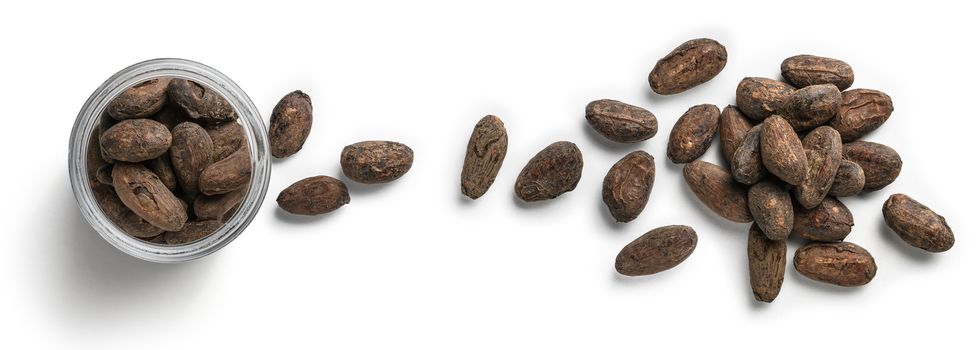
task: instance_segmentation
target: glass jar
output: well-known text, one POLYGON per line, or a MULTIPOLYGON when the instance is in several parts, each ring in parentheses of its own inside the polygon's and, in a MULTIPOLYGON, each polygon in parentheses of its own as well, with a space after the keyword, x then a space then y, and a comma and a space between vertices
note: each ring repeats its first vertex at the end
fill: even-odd
POLYGON ((113 246, 130 255, 148 261, 166 263, 181 262, 200 258, 221 249, 237 237, 249 224, 259 210, 267 191, 270 174, 270 157, 266 129, 260 114, 248 96, 228 77, 216 70, 200 63, 182 59, 164 58, 141 62, 125 68, 112 76, 93 92, 78 114, 71 134, 69 148, 69 176, 74 196, 83 216, 100 235, 113 246), (237 211, 216 231, 202 239, 182 245, 164 245, 152 243, 130 236, 112 222, 102 210, 95 198, 89 180, 86 158, 86 154, 93 131, 97 130, 100 118, 109 102, 128 88, 146 80, 162 77, 174 77, 192 80, 213 90, 226 99, 235 110, 244 132, 252 163, 252 174, 246 194, 237 211))

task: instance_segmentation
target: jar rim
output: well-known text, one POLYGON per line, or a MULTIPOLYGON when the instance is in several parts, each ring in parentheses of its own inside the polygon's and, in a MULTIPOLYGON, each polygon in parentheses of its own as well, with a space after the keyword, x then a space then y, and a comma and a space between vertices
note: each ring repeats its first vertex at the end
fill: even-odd
POLYGON ((102 238, 118 249, 134 257, 151 262, 170 263, 194 260, 208 255, 222 248, 238 237, 254 218, 260 208, 268 189, 271 163, 266 128, 259 112, 245 92, 227 76, 213 68, 195 61, 177 58, 159 58, 136 63, 117 72, 100 85, 87 100, 79 112, 74 124, 69 142, 69 177, 74 197, 83 216, 102 238), (251 154, 252 174, 246 194, 237 211, 216 231, 202 239, 182 245, 164 245, 156 244, 130 236, 109 219, 95 200, 94 193, 90 185, 86 154, 90 138, 109 102, 128 88, 146 80, 163 77, 173 77, 192 80, 213 90, 226 99, 234 109, 245 134, 245 140, 251 154))

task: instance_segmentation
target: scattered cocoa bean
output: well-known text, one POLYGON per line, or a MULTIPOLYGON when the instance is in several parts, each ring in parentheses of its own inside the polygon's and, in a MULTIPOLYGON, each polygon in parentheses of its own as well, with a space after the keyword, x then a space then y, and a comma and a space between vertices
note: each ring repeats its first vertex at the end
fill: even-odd
POLYGON ((514 187, 517 197, 526 202, 531 202, 552 199, 575 189, 581 177, 583 166, 582 154, 575 144, 567 141, 560 141, 551 144, 539 152, 527 163, 520 173, 514 187))
POLYGON ((686 41, 658 61, 648 77, 649 84, 653 91, 662 95, 668 95, 682 92, 708 81, 719 74, 725 66, 727 61, 727 55, 726 48, 715 40, 704 38, 686 41))
POLYGON ((822 126, 813 130, 804 138, 803 142, 808 163, 808 174, 805 180, 794 189, 796 199, 805 208, 813 208, 823 201, 830 190, 835 179, 842 159, 842 142, 837 131, 827 126, 822 126))
POLYGON ((747 77, 738 84, 736 92, 736 102, 739 109, 744 115, 758 122, 764 121, 768 117, 781 111, 785 102, 795 89, 788 84, 767 78, 747 77))
POLYGON ((369 184, 384 183, 396 180, 409 171, 413 162, 413 150, 404 144, 387 141, 365 141, 345 146, 341 153, 341 167, 345 176, 356 182, 369 184))
POLYGON ((951 249, 955 241, 954 236, 944 217, 936 213, 928 207, 906 195, 898 193, 890 196, 883 206, 883 215, 886 223, 902 240, 915 247, 931 252, 943 252, 951 249))
POLYGON ((760 142, 761 130, 764 125, 760 124, 751 128, 747 133, 738 148, 733 155, 730 163, 732 174, 736 181, 748 185, 756 183, 766 176, 768 172, 764 165, 761 153, 760 142))
POLYGON ((752 186, 748 192, 748 203, 750 211, 755 223, 769 239, 783 241, 787 239, 793 228, 794 215, 792 197, 782 184, 767 179, 752 186))
POLYGON ((813 85, 826 84, 833 84, 841 91, 845 90, 853 84, 854 80, 854 73, 851 67, 846 63, 840 60, 812 55, 799 55, 786 58, 781 65, 781 73, 783 77, 793 85, 800 88, 813 85))
POLYGON ((829 242, 840 241, 846 238, 851 231, 854 221, 852 214, 844 204, 835 198, 831 197, 826 197, 820 204, 811 209, 807 209, 800 207, 796 208, 793 224, 792 234, 808 240, 814 241, 829 242))
POLYGON ((316 176, 301 180, 289 186, 280 193, 276 200, 280 208, 290 213, 301 215, 317 215, 331 212, 350 202, 350 197, 346 185, 340 180, 327 176, 316 176))
POLYGON ((748 132, 753 126, 752 122, 740 112, 736 106, 730 105, 721 111, 719 122, 719 136, 723 154, 729 165, 732 161, 735 151, 739 148, 748 132))
POLYGON ((748 232, 747 249, 750 284, 755 300, 770 303, 778 296, 783 282, 786 264, 787 247, 785 240, 772 240, 768 238, 757 224, 752 224, 748 232))
POLYGON ((709 104, 703 104, 689 108, 676 122, 671 132, 667 150, 667 154, 673 163, 689 163, 703 155, 709 147, 718 129, 719 123, 720 111, 716 106, 709 104))
POLYGON ((602 197, 612 216, 619 222, 628 222, 637 218, 644 209, 650 197, 655 178, 655 167, 654 158, 646 152, 639 150, 628 154, 611 167, 603 182, 602 197))
POLYGON ((503 123, 497 116, 487 115, 480 120, 475 126, 468 143, 461 176, 461 190, 463 194, 472 199, 476 199, 484 195, 493 184, 505 158, 507 152, 508 142, 507 132, 503 123))
POLYGON ((604 99, 591 102, 585 108, 586 119, 593 129, 606 138, 613 141, 623 143, 635 143, 652 138, 658 132, 658 121, 654 114, 645 109, 614 100, 604 99))
POLYGON ((271 154, 277 158, 284 158, 292 155, 301 150, 311 130, 313 117, 310 96, 297 89, 283 97, 275 106, 270 119, 269 130, 269 139, 271 154))
POLYGON ((808 161, 803 144, 788 122, 780 116, 775 115, 765 120, 760 133, 760 147, 763 163, 768 171, 791 185, 799 185, 806 179, 808 171, 808 161))
POLYGON ((873 257, 863 248, 855 244, 847 242, 837 242, 835 243, 810 243, 798 249, 795 254, 794 261, 794 267, 802 275, 813 280, 848 287, 861 286, 870 282, 876 275, 877 267, 873 257))
POLYGON ((837 173, 830 190, 829 195, 836 197, 845 197, 857 195, 861 193, 865 184, 865 176, 863 170, 860 165, 850 160, 842 159, 839 166, 837 173))
POLYGON ((885 145, 877 143, 864 141, 855 141, 843 145, 843 155, 845 159, 855 162, 864 170, 865 182, 863 190, 866 192, 879 190, 894 182, 900 174, 903 164, 901 157, 896 151, 885 145))
POLYGON ((829 125, 839 131, 844 142, 854 141, 875 130, 887 121, 894 109, 891 98, 883 92, 869 89, 855 89, 842 92, 842 104, 836 117, 829 121, 829 125))
POLYGON ((654 274, 670 269, 680 264, 692 254, 697 244, 697 234, 690 226, 674 225, 654 229, 646 233, 624 247, 617 256, 615 262, 615 268, 618 273, 627 276, 638 276, 654 274))

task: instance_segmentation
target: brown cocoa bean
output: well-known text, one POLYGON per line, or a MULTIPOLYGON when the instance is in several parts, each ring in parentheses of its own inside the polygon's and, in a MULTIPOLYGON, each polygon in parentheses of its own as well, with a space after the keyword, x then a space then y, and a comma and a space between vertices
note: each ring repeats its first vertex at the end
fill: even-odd
POLYGON ((575 189, 581 177, 583 166, 582 154, 575 144, 567 141, 560 141, 551 144, 539 152, 527 163, 518 176, 514 188, 517 197, 526 202, 531 202, 552 199, 575 189))
POLYGON ((110 157, 101 146, 101 136, 107 132, 116 122, 114 119, 108 116, 107 112, 103 112, 99 122, 98 129, 98 134, 97 139, 100 144, 99 149, 101 157, 105 163, 111 164, 116 161, 110 157))
POLYGON ((463 194, 472 199, 476 199, 484 195, 493 184, 505 158, 507 152, 508 142, 507 132, 503 123, 497 116, 487 115, 480 120, 475 126, 468 143, 461 176, 461 190, 463 194))
POLYGON ((787 248, 785 240, 772 240, 768 238, 757 224, 752 224, 748 233, 747 248, 750 284, 755 300, 770 303, 778 296, 783 282, 786 264, 787 248))
POLYGON ((184 122, 173 128, 173 143, 170 150, 171 163, 181 189, 188 195, 195 195, 200 193, 199 180, 201 172, 212 163, 213 151, 213 144, 207 132, 198 124, 191 122, 184 122))
POLYGON ((171 158, 169 153, 165 153, 159 157, 153 159, 146 162, 144 165, 153 172, 170 191, 176 191, 177 187, 177 179, 171 163, 171 158))
POLYGON ((183 122, 191 121, 191 118, 188 116, 186 111, 180 107, 172 103, 168 103, 158 112, 152 118, 166 126, 168 130, 172 131, 175 126, 183 122))
POLYGON ((674 225, 654 229, 646 233, 624 247, 617 256, 615 262, 615 268, 618 273, 627 276, 639 276, 653 274, 667 270, 679 265, 691 255, 696 247, 698 238, 695 231, 690 226, 674 225))
POLYGON ((153 225, 167 231, 175 231, 180 230, 188 219, 186 210, 179 201, 164 185, 155 174, 148 170, 144 165, 120 162, 114 166, 112 174, 115 191, 121 201, 137 215, 153 225))
POLYGON ((205 195, 214 195, 228 193, 246 187, 251 178, 252 168, 250 153, 248 147, 240 147, 239 150, 226 158, 213 163, 205 168, 201 173, 199 179, 199 185, 201 193, 205 195))
POLYGON ((803 131, 812 129, 829 121, 836 116, 842 103, 842 96, 839 89, 835 85, 825 84, 821 85, 811 85, 792 92, 786 100, 780 113, 796 131, 803 131))
POLYGON ((310 96, 297 89, 283 97, 275 106, 270 119, 269 130, 269 139, 271 154, 277 158, 284 158, 292 155, 301 150, 311 130, 313 117, 310 96))
POLYGON ((839 131, 844 142, 854 141, 875 130, 887 121, 894 109, 891 98, 886 94, 877 90, 865 89, 853 89, 842 93, 842 103, 837 116, 830 121, 829 125, 839 131))
POLYGON ((745 116, 759 122, 764 120, 770 116, 779 113, 782 109, 783 105, 795 89, 788 84, 771 79, 754 77, 746 77, 738 84, 736 92, 736 102, 739 109, 745 116))
POLYGON ((739 148, 748 132, 753 126, 752 122, 740 112, 736 106, 730 105, 722 110, 719 120, 719 135, 721 147, 726 161, 731 164, 735 151, 739 148))
POLYGON ((792 234, 808 240, 826 242, 840 241, 846 238, 851 231, 854 221, 852 214, 844 204, 835 198, 831 197, 826 197, 820 204, 811 209, 807 209, 800 207, 796 208, 793 224, 792 234))
POLYGON ((242 147, 247 147, 247 144, 242 126, 236 122, 228 122, 206 127, 204 127, 212 141, 213 147, 213 161, 219 161, 226 158, 242 147))
POLYGON ((657 62, 647 79, 652 90, 658 94, 669 95, 682 92, 708 81, 719 74, 725 66, 727 61, 727 55, 726 48, 715 40, 704 38, 686 41, 657 62))
POLYGON ((95 200, 99 205, 103 213, 116 225, 123 231, 134 237, 140 238, 157 236, 163 232, 163 230, 151 224, 131 211, 117 196, 113 187, 107 186, 96 186, 92 188, 95 200))
POLYGON ((208 123, 218 123, 232 121, 237 119, 237 115, 234 109, 228 101, 216 92, 196 82, 189 80, 174 78, 168 86, 168 98, 175 104, 181 107, 191 119, 208 123))
POLYGON ((171 134, 163 124, 149 119, 129 119, 117 123, 100 135, 101 148, 105 155, 112 159, 127 162, 140 162, 161 156, 171 146, 172 138, 171 134))
POLYGON ((617 222, 628 222, 637 218, 647 205, 655 179, 655 167, 654 158, 646 152, 639 150, 628 154, 612 166, 604 179, 602 193, 603 200, 610 212, 617 222))
POLYGON ((745 136, 740 145, 733 155, 730 163, 732 174, 736 181, 749 185, 756 183, 766 176, 768 172, 763 163, 760 146, 760 138, 763 125, 759 124, 751 128, 745 136))
POLYGON ((782 184, 770 180, 760 182, 752 186, 748 192, 748 203, 751 214, 755 222, 768 238, 772 240, 786 240, 792 231, 794 218, 793 205, 791 196, 782 184))
POLYGON ((604 99, 591 102, 586 106, 585 111, 586 120, 594 130, 609 140, 622 143, 635 143, 652 138, 658 132, 658 121, 654 114, 645 109, 614 100, 604 99))
POLYGON ((955 241, 954 236, 944 217, 938 214, 926 206, 906 195, 898 193, 890 196, 883 206, 883 215, 886 223, 902 240, 915 247, 931 252, 944 252, 953 247, 955 241))
POLYGON ((768 171, 791 185, 799 185, 806 179, 808 171, 808 161, 803 144, 788 122, 780 116, 776 115, 764 120, 760 134, 760 147, 763 163, 768 171))
POLYGON ((860 286, 868 283, 875 277, 877 270, 876 263, 870 253, 863 248, 855 244, 847 242, 838 242, 834 243, 810 243, 798 249, 795 254, 794 261, 794 267, 802 275, 813 280, 847 287, 860 286))
POLYGON ((203 220, 188 222, 181 230, 164 233, 163 240, 169 245, 180 245, 194 242, 208 236, 219 229, 223 223, 218 220, 203 220))
POLYGON ((210 196, 203 195, 196 198, 193 203, 193 211, 197 219, 220 219, 226 215, 230 210, 240 204, 247 193, 246 189, 240 189, 229 193, 210 196))
POLYGON ((786 58, 781 65, 781 73, 784 78, 793 85, 800 88, 813 85, 827 84, 831 84, 835 86, 841 91, 845 90, 853 84, 854 80, 854 73, 850 65, 840 60, 812 55, 799 55, 786 58))
POLYGON ((409 171, 413 162, 413 150, 404 144, 387 141, 365 141, 345 146, 341 153, 341 167, 345 176, 356 182, 369 184, 384 183, 396 180, 409 171))
POLYGON ((837 131, 827 126, 822 126, 810 132, 803 140, 808 163, 808 174, 805 180, 794 189, 796 199, 803 207, 812 209, 821 203, 830 190, 835 179, 842 159, 842 142, 837 131))
POLYGON ((350 198, 346 185, 340 180, 327 176, 316 176, 301 180, 289 186, 280 193, 276 200, 280 208, 290 213, 301 215, 317 215, 331 212, 350 202, 350 198))
POLYGON ((701 202, 715 213, 724 218, 734 222, 747 223, 753 220, 749 209, 747 188, 734 180, 733 176, 720 166, 698 160, 684 166, 683 175, 688 186, 701 202))
POLYGON ((843 145, 843 155, 845 159, 855 162, 864 170, 865 182, 863 190, 866 192, 879 190, 894 182, 900 174, 903 164, 901 157, 896 151, 885 145, 877 143, 864 141, 855 141, 843 145))
POLYGON ((836 197, 845 197, 857 195, 861 193, 865 184, 865 175, 860 165, 852 161, 842 159, 839 166, 836 176, 829 191, 829 195, 836 197))
POLYGON ((144 118, 148 117, 159 111, 165 104, 167 97, 167 87, 171 79, 169 78, 157 78, 141 82, 123 91, 120 95, 116 97, 107 105, 106 110, 111 117, 117 120, 144 118))
POLYGON ((676 122, 671 132, 667 150, 667 154, 673 163, 688 163, 694 161, 706 152, 718 130, 720 111, 716 106, 709 104, 703 104, 689 108, 676 122))

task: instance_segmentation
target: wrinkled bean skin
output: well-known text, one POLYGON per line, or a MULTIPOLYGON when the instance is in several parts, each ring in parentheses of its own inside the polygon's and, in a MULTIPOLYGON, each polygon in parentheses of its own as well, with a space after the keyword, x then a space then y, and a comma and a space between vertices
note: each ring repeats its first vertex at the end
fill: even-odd
POLYGON ((311 130, 313 115, 310 96, 297 89, 283 97, 274 108, 270 119, 269 130, 269 139, 271 154, 277 158, 284 158, 292 155, 301 150, 311 130))
POLYGON ((862 168, 856 163, 842 158, 836 176, 832 184, 829 195, 836 197, 845 197, 859 195, 862 191, 865 184, 865 176, 862 168))
POLYGON ((551 144, 539 152, 527 163, 520 173, 514 187, 516 196, 526 202, 531 202, 552 199, 575 189, 581 177, 583 166, 582 154, 575 144, 567 141, 560 141, 551 144))
POLYGON ((201 173, 199 179, 199 185, 201 193, 205 195, 214 195, 228 193, 246 187, 251 178, 252 168, 250 155, 248 147, 240 147, 239 150, 226 158, 213 163, 205 168, 201 173))
POLYGON ((276 200, 280 208, 290 213, 300 215, 317 215, 331 212, 349 203, 350 197, 346 185, 340 180, 327 176, 316 176, 301 180, 289 186, 280 193, 276 200))
POLYGON ((825 123, 836 117, 842 103, 842 95, 836 86, 829 84, 807 86, 792 92, 785 101, 780 113, 792 126, 797 131, 803 131, 812 129, 825 123))
POLYGON ((789 97, 795 90, 791 85, 782 82, 766 78, 750 77, 746 77, 738 84, 736 92, 736 102, 739 109, 745 116, 757 122, 763 121, 770 116, 779 113, 789 97))
POLYGON ((205 129, 212 141, 213 147, 213 161, 219 161, 229 156, 243 146, 247 147, 244 132, 242 126, 236 122, 227 122, 211 126, 205 127, 205 129))
POLYGON ((612 216, 618 222, 629 222, 638 217, 647 205, 655 179, 655 167, 654 158, 646 152, 639 150, 628 154, 611 167, 603 182, 602 197, 612 216))
POLYGON ((772 302, 779 294, 784 279, 787 257, 787 248, 785 240, 771 240, 765 235, 757 224, 753 224, 749 230, 747 248, 750 284, 755 300, 768 303, 772 302))
POLYGON ((873 257, 863 248, 855 244, 847 242, 838 242, 834 243, 809 243, 796 251, 794 261, 794 267, 802 275, 813 280, 848 287, 853 287, 867 284, 876 276, 877 267, 873 257))
POLYGON ((855 141, 843 144, 843 155, 845 159, 855 162, 863 169, 865 180, 863 191, 867 192, 879 190, 894 182, 900 174, 903 164, 901 157, 896 151, 885 145, 877 143, 864 141, 855 141))
POLYGON ((854 220, 852 215, 848 208, 841 202, 835 198, 831 197, 826 197, 821 203, 814 208, 808 209, 797 207, 795 212, 794 223, 792 234, 811 241, 829 242, 840 241, 846 238, 851 231, 854 224, 854 220))
POLYGON ((841 91, 845 90, 853 84, 854 80, 854 73, 850 65, 840 60, 830 58, 811 55, 799 55, 786 58, 781 65, 781 73, 784 78, 793 85, 800 88, 813 85, 827 84, 831 84, 835 86, 841 91))
POLYGON ((731 164, 735 152, 740 146, 749 131, 753 126, 752 122, 740 112, 736 106, 730 105, 722 110, 719 121, 719 136, 723 154, 727 162, 731 164))
POLYGON ((709 147, 719 127, 720 110, 716 106, 709 104, 703 104, 689 108, 676 122, 671 132, 667 149, 667 155, 673 163, 682 164, 692 162, 704 154, 709 147))
POLYGON ((839 131, 844 142, 854 141, 875 130, 887 121, 894 109, 891 98, 883 92, 869 89, 855 89, 842 92, 842 104, 836 117, 830 121, 829 125, 839 131))
POLYGON ((760 147, 763 163, 767 170, 787 183, 793 185, 799 185, 805 180, 808 174, 808 161, 803 144, 788 122, 780 116, 775 115, 763 121, 760 136, 760 147))
POLYGON ((615 262, 615 268, 618 273, 627 276, 640 276, 653 274, 670 269, 680 264, 690 256, 696 247, 698 239, 696 233, 691 227, 678 225, 657 228, 646 233, 624 247, 617 256, 615 262))
POLYGON ((231 209, 239 205, 242 201, 247 193, 246 189, 241 189, 229 193, 211 196, 207 196, 203 195, 196 198, 193 203, 193 210, 196 218, 200 220, 211 219, 220 219, 230 212, 231 209))
POLYGON ((341 153, 341 167, 345 176, 356 182, 368 184, 373 184, 390 182, 399 178, 409 171, 413 162, 413 150, 404 144, 387 141, 366 141, 345 146, 341 153))
POLYGON ((732 175, 720 166, 698 160, 684 166, 683 174, 685 181, 690 189, 704 205, 720 216, 733 222, 748 223, 753 221, 748 204, 748 189, 741 184, 735 181, 732 175))
POLYGON ((763 163, 760 146, 760 139, 762 126, 764 125, 760 124, 753 127, 747 132, 738 149, 734 153, 730 164, 733 177, 739 182, 743 184, 750 185, 756 183, 766 176, 768 172, 763 163))
POLYGON ((237 120, 237 115, 230 103, 214 91, 196 82, 188 80, 174 78, 168 86, 168 98, 183 109, 191 119, 207 123, 219 123, 237 120))
POLYGON ((890 196, 883 206, 883 215, 886 223, 902 240, 915 247, 931 252, 943 252, 951 249, 955 241, 953 233, 943 216, 936 213, 928 207, 904 194, 895 194, 890 196))
POLYGON ((114 189, 120 200, 137 215, 153 225, 166 231, 176 231, 181 229, 188 218, 184 205, 167 189, 157 176, 142 165, 130 163, 118 163, 113 167, 112 176, 114 189))
POLYGON ((100 143, 103 153, 111 159, 127 162, 140 162, 156 158, 164 154, 171 145, 172 135, 163 124, 149 119, 129 119, 117 123, 100 135, 100 143))
POLYGON ((127 89, 109 103, 106 108, 107 113, 113 118, 117 120, 144 118, 148 117, 159 111, 165 104, 167 97, 167 87, 170 82, 171 78, 156 78, 139 83, 134 86, 127 89))
POLYGON ((94 196, 102 211, 110 220, 126 233, 134 237, 140 238, 153 237, 161 234, 163 230, 151 224, 134 213, 119 199, 114 190, 111 186, 95 186, 92 188, 94 196))
POLYGON ((793 229, 794 215, 792 197, 782 184, 770 180, 760 182, 749 188, 748 197, 749 208, 755 223, 762 231, 768 239, 785 241, 793 229))
POLYGON ((177 177, 179 186, 187 195, 192 196, 200 193, 199 180, 201 172, 212 163, 213 155, 213 144, 207 132, 198 124, 191 122, 184 122, 173 128, 173 143, 170 150, 171 164, 177 177))
POLYGON ((649 85, 654 92, 661 95, 668 95, 680 93, 708 81, 718 75, 726 65, 727 59, 726 48, 715 40, 704 38, 686 41, 676 48, 666 56, 659 60, 648 76, 649 85))
POLYGON ((218 220, 203 220, 201 221, 196 221, 188 222, 182 229, 177 231, 164 233, 163 239, 167 245, 179 245, 193 242, 205 237, 218 230, 221 226, 222 222, 218 220))
POLYGON ((803 141, 806 152, 808 164, 808 177, 794 189, 795 197, 802 206, 811 209, 820 204, 829 192, 836 177, 842 158, 842 142, 839 134, 836 130, 826 126, 821 126, 808 134, 803 141))
POLYGON ((506 155, 508 146, 508 139, 507 132, 503 123, 497 116, 487 115, 478 122, 474 128, 468 143, 461 176, 461 190, 463 194, 472 199, 476 199, 485 194, 495 181, 506 155))
POLYGON ((595 131, 610 140, 622 143, 636 143, 652 138, 658 132, 658 121, 654 114, 645 109, 614 100, 604 99, 591 102, 585 108, 587 121, 595 131))

